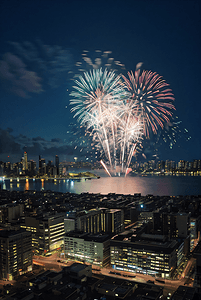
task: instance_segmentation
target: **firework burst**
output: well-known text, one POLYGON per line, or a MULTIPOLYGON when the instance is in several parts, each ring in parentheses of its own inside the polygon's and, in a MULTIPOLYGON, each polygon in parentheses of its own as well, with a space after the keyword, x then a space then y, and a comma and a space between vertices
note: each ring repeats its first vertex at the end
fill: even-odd
POLYGON ((103 70, 101 69, 95 69, 89 72, 84 72, 75 82, 74 90, 71 94, 72 98, 71 103, 74 106, 71 111, 74 112, 81 124, 86 126, 87 130, 92 130, 94 137, 94 141, 99 141, 109 162, 111 167, 116 164, 116 156, 117 130, 116 126, 119 115, 123 107, 123 99, 127 96, 127 92, 122 84, 120 75, 116 75, 114 71, 103 70))
POLYGON ((164 124, 168 123, 171 119, 173 114, 172 110, 176 110, 173 104, 174 98, 172 91, 169 86, 161 76, 154 72, 143 70, 137 69, 134 74, 132 71, 128 73, 128 78, 122 76, 129 92, 130 92, 130 98, 126 101, 130 101, 132 106, 134 116, 135 115, 140 115, 143 121, 144 127, 144 135, 148 137, 150 136, 150 130, 155 134, 157 133, 159 127, 164 128, 164 124))
MULTIPOLYGON (((97 151, 103 152, 110 167, 106 169, 107 173, 119 169, 127 175, 132 158, 144 137, 149 138, 152 131, 155 135, 160 130, 164 129, 167 124, 171 121, 175 107, 173 106, 174 97, 169 85, 156 73, 149 71, 141 71, 142 62, 137 65, 135 73, 128 71, 128 78, 121 74, 117 75, 115 71, 100 67, 102 62, 97 59, 95 65, 86 55, 83 60, 94 69, 83 72, 74 83, 73 90, 70 95, 72 97, 71 104, 74 107, 70 110, 74 113, 74 117, 78 117, 78 121, 83 125, 93 138, 93 143, 97 151)), ((106 165, 102 160, 101 165, 106 165)))

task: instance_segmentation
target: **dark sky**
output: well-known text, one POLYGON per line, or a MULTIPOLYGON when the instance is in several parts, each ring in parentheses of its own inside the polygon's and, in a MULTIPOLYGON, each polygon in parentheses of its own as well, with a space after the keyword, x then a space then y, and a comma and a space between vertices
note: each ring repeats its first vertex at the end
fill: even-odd
POLYGON ((201 78, 200 71, 201 53, 200 36, 201 6, 200 1, 190 0, 172 1, 138 0, 122 1, 117 0, 97 1, 92 0, 54 1, 24 1, 2 0, 0 10, 0 42, 1 46, 0 59, 0 95, 1 99, 0 120, 0 160, 6 161, 8 154, 11 161, 19 161, 26 146, 29 160, 41 154, 45 157, 52 158, 57 154, 64 159, 69 159, 79 154, 68 142, 68 125, 70 121, 77 122, 72 117, 69 106, 69 93, 72 83, 72 75, 75 71, 75 62, 81 59, 82 50, 88 50, 93 53, 96 49, 112 51, 113 57, 125 64, 127 71, 134 70, 137 63, 142 61, 144 68, 160 74, 170 85, 175 96, 175 104, 178 116, 182 123, 182 128, 187 128, 191 139, 186 142, 186 136, 179 139, 173 149, 169 149, 168 143, 163 145, 160 150, 160 159, 184 160, 201 159, 201 116, 200 86, 201 78))

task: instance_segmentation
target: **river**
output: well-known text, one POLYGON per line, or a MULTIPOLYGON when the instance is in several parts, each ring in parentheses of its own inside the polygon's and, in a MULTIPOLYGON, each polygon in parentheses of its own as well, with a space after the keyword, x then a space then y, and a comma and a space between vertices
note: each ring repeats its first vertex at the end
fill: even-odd
POLYGON ((201 195, 201 176, 138 176, 116 177, 108 177, 103 170, 94 170, 94 173, 101 177, 98 179, 84 179, 84 178, 77 180, 55 180, 51 179, 47 180, 33 179, 19 181, 15 180, 11 181, 7 179, 0 183, 2 189, 11 190, 9 191, 17 190, 21 191, 28 190, 50 190, 60 192, 70 192, 79 194, 85 192, 106 194, 110 193, 123 194, 128 194, 141 193, 141 195, 145 195, 149 194, 162 196, 163 195, 175 196, 180 195, 201 195))

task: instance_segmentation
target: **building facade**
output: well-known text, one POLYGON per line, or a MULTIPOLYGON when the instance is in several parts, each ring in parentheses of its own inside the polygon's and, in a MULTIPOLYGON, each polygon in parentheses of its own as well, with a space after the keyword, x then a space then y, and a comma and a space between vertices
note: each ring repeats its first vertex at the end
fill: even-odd
POLYGON ((22 230, 15 231, 1 230, 0 233, 0 278, 3 279, 12 280, 16 275, 25 273, 32 270, 32 240, 31 233, 21 229, 22 230))
POLYGON ((64 239, 64 246, 65 258, 81 262, 88 263, 96 265, 100 267, 107 267, 110 263, 110 236, 106 234, 104 235, 99 234, 95 235, 81 232, 75 232, 70 232, 65 234, 64 239))
POLYGON ((24 215, 24 204, 5 204, 0 206, 0 223, 4 224, 9 223, 16 221, 16 220, 24 215))
POLYGON ((178 245, 177 241, 165 242, 161 240, 155 241, 141 238, 137 241, 125 240, 118 240, 113 239, 111 240, 110 249, 111 265, 114 269, 132 272, 136 273, 140 273, 165 278, 170 278, 173 272, 177 266, 177 251, 178 245))
POLYGON ((47 214, 42 216, 34 217, 25 217, 25 221, 22 225, 21 223, 21 228, 23 228, 27 230, 32 232, 32 243, 33 249, 35 254, 46 254, 50 252, 60 248, 63 244, 63 239, 65 231, 64 230, 64 214, 62 213, 60 214, 47 214))
POLYGON ((96 234, 102 232, 117 233, 122 231, 124 227, 124 213, 122 209, 115 209, 100 208, 96 209, 92 209, 88 211, 83 211, 78 213, 73 217, 65 218, 65 232, 70 231, 70 228, 74 227, 73 229, 87 233, 91 233, 96 234), (71 219, 75 220, 74 221, 74 223, 69 221, 67 221, 71 219))

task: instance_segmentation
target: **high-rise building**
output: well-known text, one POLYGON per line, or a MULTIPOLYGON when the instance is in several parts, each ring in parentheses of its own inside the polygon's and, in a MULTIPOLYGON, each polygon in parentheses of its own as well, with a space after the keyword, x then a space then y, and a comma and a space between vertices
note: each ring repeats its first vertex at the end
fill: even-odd
POLYGON ((25 171, 25 162, 24 157, 21 158, 22 170, 25 171))
POLYGON ((189 214, 183 213, 181 213, 163 212, 161 216, 162 234, 167 235, 168 235, 169 239, 175 239, 179 238, 182 239, 186 239, 189 234, 189 214))
POLYGON ((162 234, 164 235, 168 235, 169 229, 168 214, 169 213, 163 212, 161 217, 162 221, 161 219, 162 225, 162 234))
POLYGON ((157 164, 157 170, 163 172, 165 171, 165 161, 158 161, 157 164))
POLYGON ((39 175, 43 175, 46 174, 46 166, 45 159, 41 158, 40 154, 39 156, 39 175))
POLYGON ((176 221, 177 233, 177 237, 180 238, 187 238, 187 237, 189 233, 188 231, 189 227, 189 214, 185 213, 178 213, 176 216, 176 221))
POLYGON ((39 154, 39 175, 41 175, 42 171, 42 167, 41 156, 39 154))
POLYGON ((3 279, 12 280, 15 276, 32 270, 32 258, 31 233, 22 229, 17 231, 11 230, 12 231, 5 230, 1 230, 0 233, 0 278, 3 279))
POLYGON ((55 157, 55 165, 57 172, 56 176, 57 175, 59 175, 59 158, 57 154, 55 157))
MULTIPOLYGON (((118 209, 97 208, 99 209, 93 209, 87 212, 83 211, 77 214, 75 218, 75 230, 84 231, 82 232, 97 234, 95 233, 104 232, 117 233, 122 231, 124 227, 124 214, 123 210, 119 209, 118 209)), ((66 230, 68 231, 67 227, 66 230)))
POLYGON ((192 251, 196 246, 201 239, 200 235, 201 227, 201 216, 196 217, 198 218, 192 217, 190 217, 190 223, 189 221, 190 225, 190 251, 192 251))
POLYGON ((24 155, 21 160, 22 164, 22 170, 26 172, 28 169, 28 165, 27 152, 24 152, 24 155))
POLYGON ((53 174, 53 168, 52 161, 49 160, 46 167, 46 172, 48 176, 52 176, 53 174))
POLYGON ((106 232, 117 233, 121 232, 123 230, 124 226, 124 217, 123 210, 119 209, 111 209, 106 212, 106 232))
POLYGON ((12 204, 8 204, 2 205, 0 207, 0 223, 3 224, 9 223, 16 222, 16 220, 24 215, 24 204, 17 204, 10 203, 12 204))
POLYGON ((24 155, 24 159, 25 171, 29 170, 28 169, 28 160, 27 153, 25 150, 24 155))
POLYGON ((36 254, 45 254, 59 248, 63 245, 64 229, 64 215, 63 213, 57 214, 52 214, 48 213, 44 215, 36 217, 25 217, 24 223, 21 224, 21 228, 23 228, 27 230, 32 232, 32 243, 33 249, 36 254))
POLYGON ((65 218, 64 221, 64 227, 65 233, 70 231, 74 231, 75 229, 75 219, 73 219, 65 218))
POLYGON ((52 173, 54 177, 57 177, 58 173, 58 169, 55 165, 52 169, 52 173))
POLYGON ((35 175, 36 171, 36 162, 32 160, 28 161, 28 171, 33 175, 35 175))
POLYGON ((161 220, 162 222, 160 215, 160 213, 155 211, 154 213, 153 211, 153 230, 155 234, 156 232, 156 235, 159 231, 160 230, 161 232, 161 224, 162 226, 161 222, 162 224, 161 220))
POLYGON ((176 169, 176 162, 174 161, 169 162, 171 163, 171 167, 170 165, 171 171, 172 171, 176 169))
POLYGON ((180 170, 184 170, 185 166, 185 161, 184 160, 180 160, 178 163, 178 169, 180 170))
POLYGON ((57 154, 55 157, 55 165, 58 169, 59 167, 59 158, 57 154))

